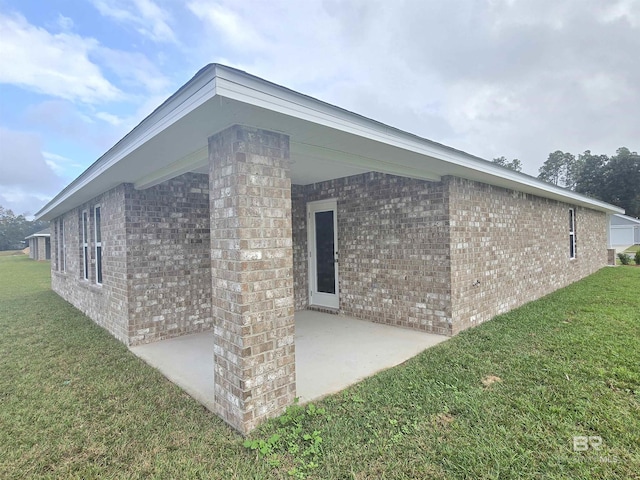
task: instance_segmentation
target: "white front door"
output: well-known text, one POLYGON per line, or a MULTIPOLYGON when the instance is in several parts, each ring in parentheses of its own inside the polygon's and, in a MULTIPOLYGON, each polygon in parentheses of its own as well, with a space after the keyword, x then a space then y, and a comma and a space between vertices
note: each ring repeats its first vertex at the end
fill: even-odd
POLYGON ((309 266, 309 303, 313 305, 339 309, 338 256, 337 217, 337 203, 335 199, 307 203, 309 266))

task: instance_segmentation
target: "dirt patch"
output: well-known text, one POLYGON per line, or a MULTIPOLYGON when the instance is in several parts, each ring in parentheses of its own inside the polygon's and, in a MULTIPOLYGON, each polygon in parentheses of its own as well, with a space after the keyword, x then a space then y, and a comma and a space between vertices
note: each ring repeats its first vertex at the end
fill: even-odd
POLYGON ((503 380, 499 377, 494 375, 487 375, 489 376, 485 376, 482 380, 482 384, 483 384, 485 388, 488 388, 495 383, 499 383, 503 380))
POLYGON ((446 428, 454 421, 454 417, 451 415, 447 413, 441 413, 437 415, 436 415, 433 420, 435 425, 442 428, 446 428))

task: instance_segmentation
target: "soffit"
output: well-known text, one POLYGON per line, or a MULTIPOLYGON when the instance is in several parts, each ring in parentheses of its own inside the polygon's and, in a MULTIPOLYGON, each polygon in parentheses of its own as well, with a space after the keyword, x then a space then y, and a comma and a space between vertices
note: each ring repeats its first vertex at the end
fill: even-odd
POLYGON ((246 125, 284 133, 290 137, 291 172, 293 184, 308 184, 370 171, 376 171, 428 180, 437 180, 448 174, 612 213, 622 213, 623 209, 544 183, 537 179, 508 170, 473 156, 390 127, 233 69, 218 65, 207 66, 147 118, 38 213, 36 218, 51 219, 122 183, 132 183, 138 188, 145 188, 188 171, 208 173, 207 142, 209 137, 234 124, 246 125))

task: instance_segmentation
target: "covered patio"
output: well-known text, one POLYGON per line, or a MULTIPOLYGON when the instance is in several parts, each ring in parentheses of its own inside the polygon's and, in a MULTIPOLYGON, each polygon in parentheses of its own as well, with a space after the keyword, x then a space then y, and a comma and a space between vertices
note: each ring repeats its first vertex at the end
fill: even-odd
MULTIPOLYGON (((390 326, 347 317, 308 310, 295 312, 296 378, 297 396, 302 404, 339 391, 377 372, 400 364, 424 350, 445 340, 450 337, 390 326)), ((215 412, 214 387, 213 347, 214 343, 213 332, 209 331, 175 338, 130 348, 133 353, 155 368, 208 409, 215 412)))

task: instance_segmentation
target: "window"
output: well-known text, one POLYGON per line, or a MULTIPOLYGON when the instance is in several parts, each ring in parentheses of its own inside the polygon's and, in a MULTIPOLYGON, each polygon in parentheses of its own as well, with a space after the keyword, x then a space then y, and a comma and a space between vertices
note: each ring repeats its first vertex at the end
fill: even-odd
MULTIPOLYGON (((55 220, 54 225, 54 231, 55 247, 56 255, 55 270, 60 272, 61 266, 61 257, 60 252, 61 254, 60 237, 60 220, 55 220)), ((52 265, 54 265, 53 263, 52 261, 52 265)))
POLYGON ((575 211, 572 207, 569 210, 569 247, 570 259, 576 258, 576 241, 575 218, 575 211))
POLYGON ((82 212, 82 226, 81 224, 82 232, 82 248, 83 270, 83 278, 88 281, 89 277, 89 260, 88 237, 88 213, 86 210, 82 212))
POLYGON ((66 271, 66 248, 64 234, 64 222, 62 218, 58 220, 57 229, 57 237, 56 241, 57 245, 57 267, 59 271, 64 272, 66 271))
POLYGON ((95 248, 96 270, 96 284, 102 284, 102 253, 101 230, 101 206, 96 206, 94 210, 94 222, 95 248))

